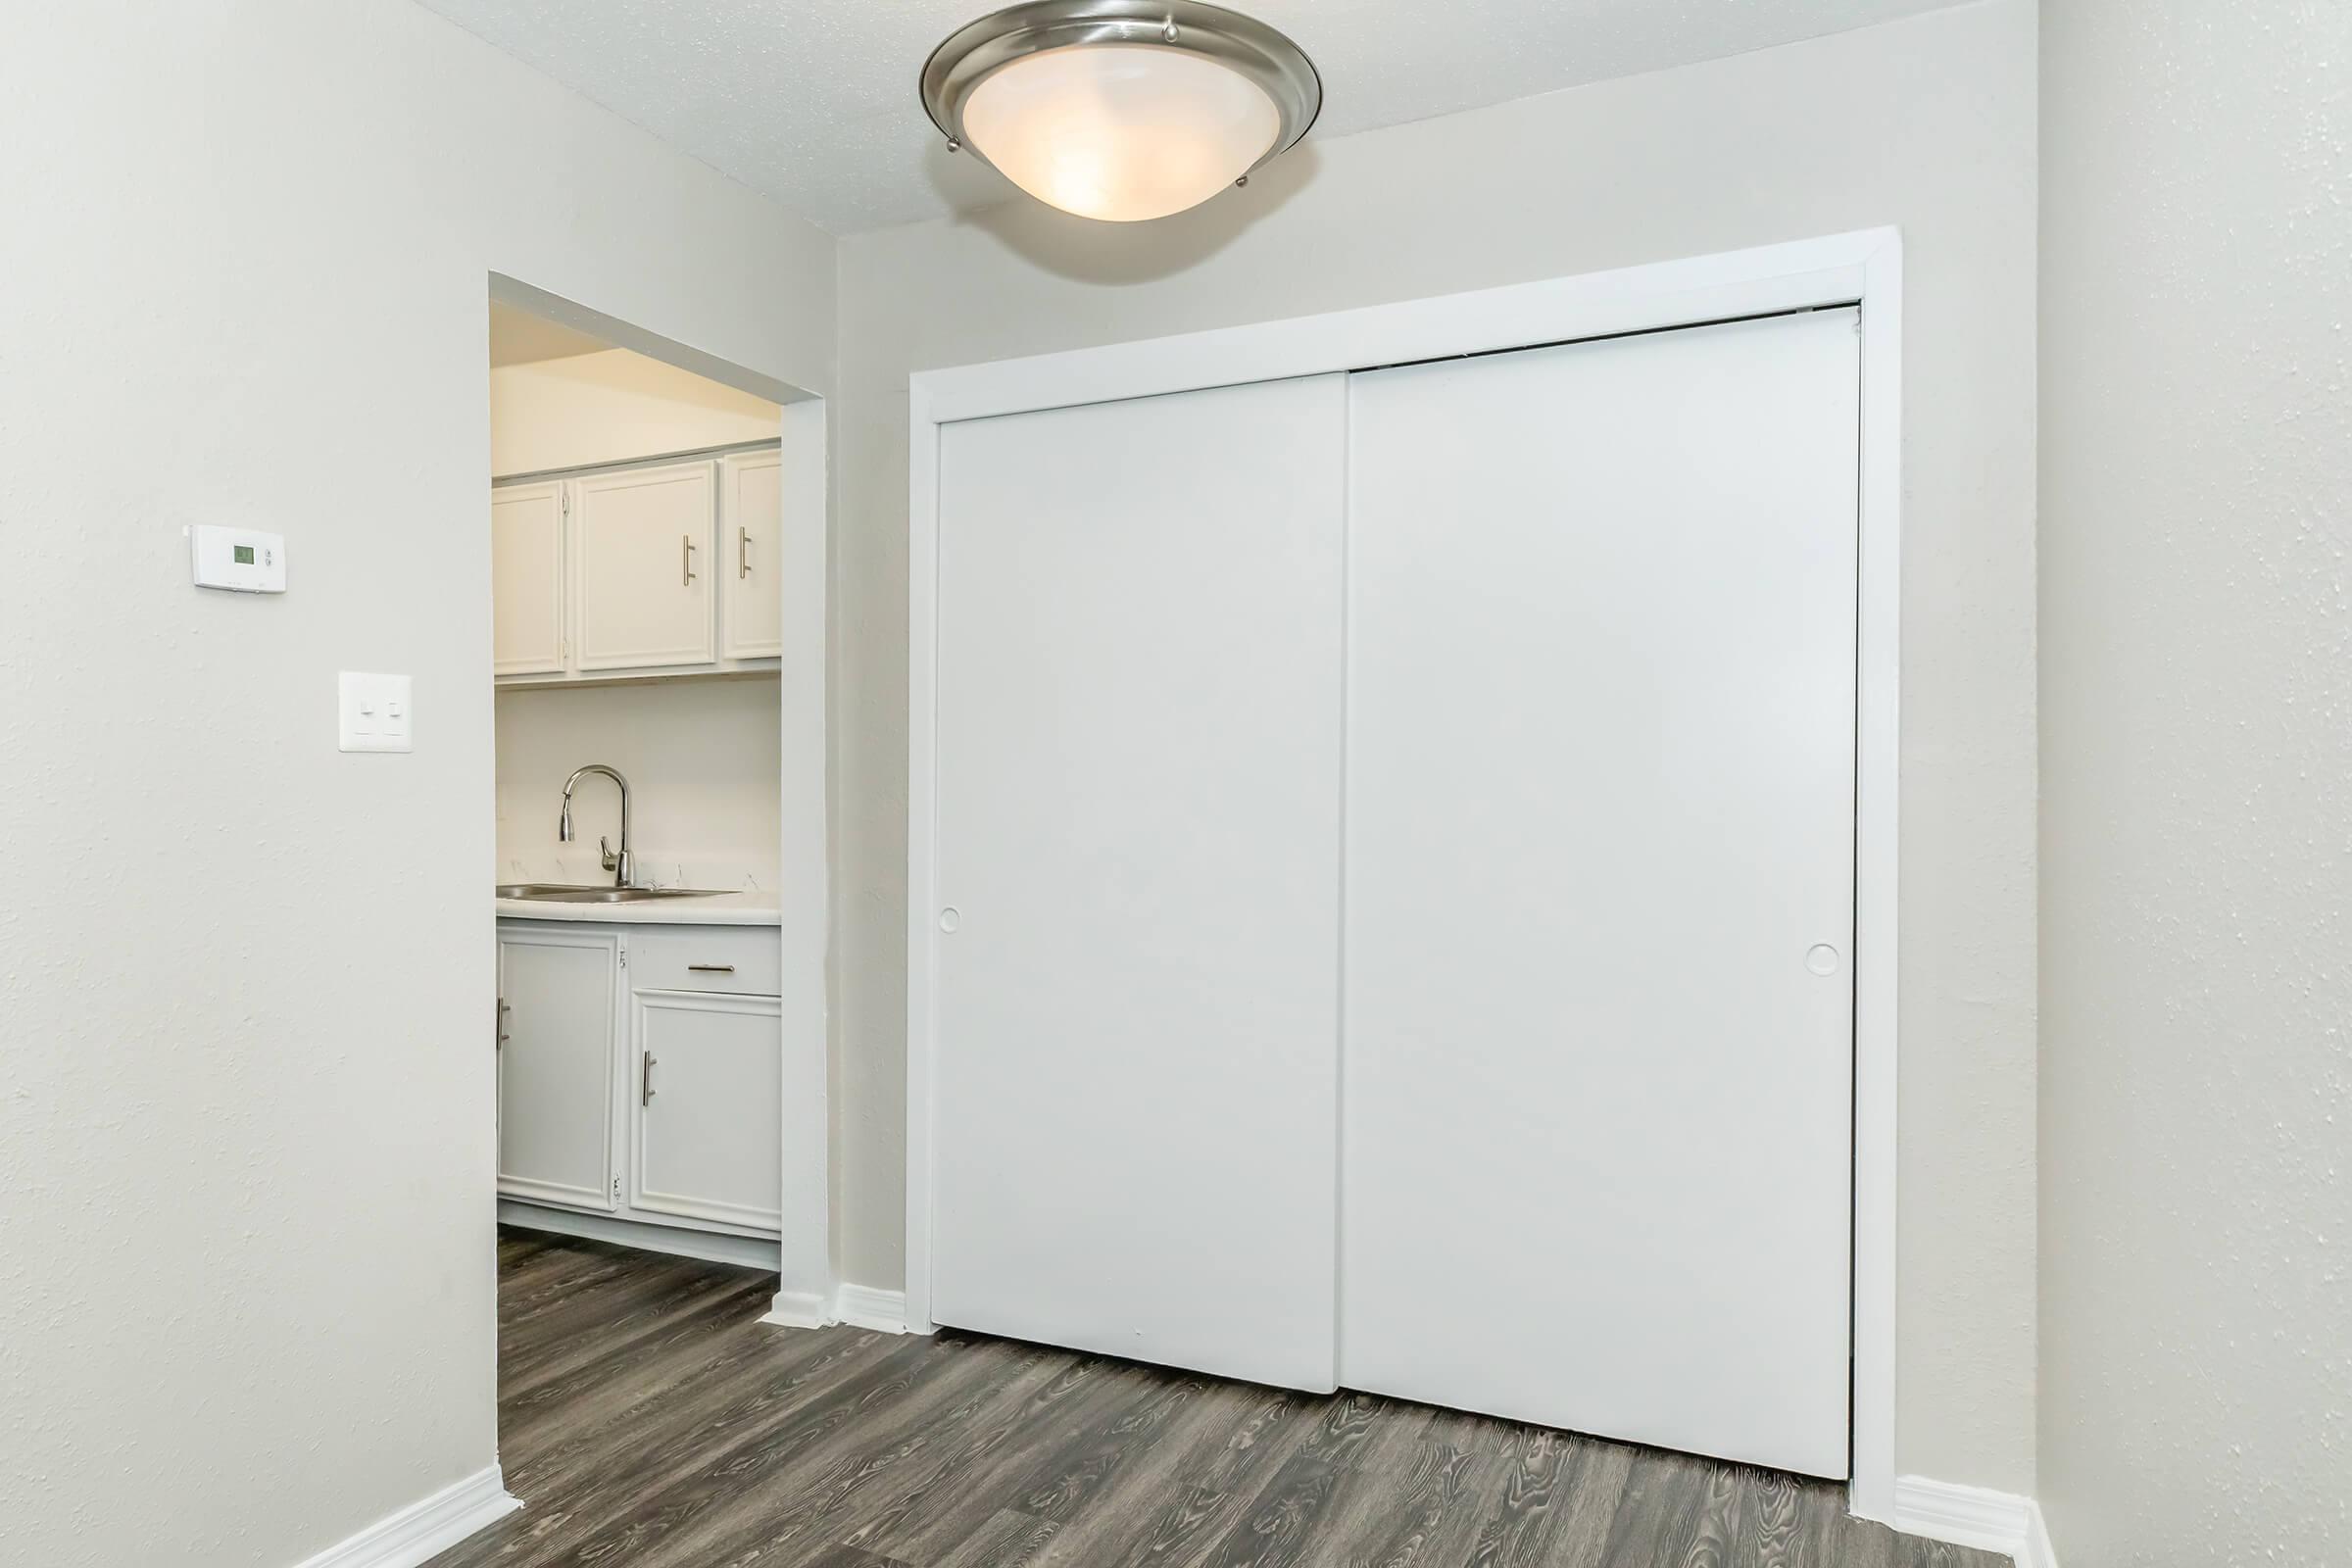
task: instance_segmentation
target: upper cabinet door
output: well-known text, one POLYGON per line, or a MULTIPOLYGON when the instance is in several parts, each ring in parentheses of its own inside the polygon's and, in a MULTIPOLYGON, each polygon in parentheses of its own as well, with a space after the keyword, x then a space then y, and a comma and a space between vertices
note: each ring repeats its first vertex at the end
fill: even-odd
POLYGON ((492 492, 491 516, 494 597, 494 673, 507 674, 562 672, 566 666, 563 610, 564 521, 563 485, 555 482, 498 488, 492 492))
POLYGON ((720 565, 723 596, 722 655, 731 659, 780 657, 782 649, 782 585, 778 570, 781 561, 781 458, 776 451, 728 456, 720 464, 721 522, 720 565))
POLYGON ((598 475, 574 481, 580 670, 657 667, 709 663, 714 659, 712 575, 720 568, 711 549, 717 466, 708 461, 598 475))

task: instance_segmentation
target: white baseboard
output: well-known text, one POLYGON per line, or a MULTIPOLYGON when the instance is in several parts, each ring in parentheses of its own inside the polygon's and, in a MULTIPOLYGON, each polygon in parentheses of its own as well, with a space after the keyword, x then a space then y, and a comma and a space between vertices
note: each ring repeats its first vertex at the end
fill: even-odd
POLYGON ((780 1248, 778 1241, 686 1227, 638 1222, 610 1216, 562 1209, 502 1198, 497 1210, 499 1222, 520 1228, 551 1232, 712 1262, 775 1272, 779 1269, 780 1248))
POLYGON ((829 1298, 814 1292, 778 1292, 774 1298, 771 1311, 760 1321, 779 1327, 819 1328, 837 1324, 895 1334, 907 1334, 905 1294, 845 1283, 836 1286, 829 1298))
POLYGON ((2058 1568, 2037 1503, 2031 1497, 1913 1476, 1895 1479, 1893 1528, 1902 1533, 2011 1556, 2023 1568, 2058 1568))
POLYGON ((523 1504, 505 1491, 500 1466, 494 1464, 374 1523, 330 1548, 302 1562, 297 1568, 416 1568, 523 1504))
POLYGON ((833 1316, 840 1322, 854 1326, 896 1334, 906 1334, 906 1297, 904 1291, 886 1291, 845 1283, 836 1288, 833 1316))
POLYGON ((2057 1557, 2038 1501, 2033 1503, 2029 1537, 2025 1548, 2018 1553, 2017 1560, 2022 1568, 2058 1568, 2057 1557))
POLYGON ((773 1326, 813 1329, 826 1326, 834 1321, 827 1296, 817 1292, 779 1291, 773 1298, 770 1311, 759 1321, 773 1326))

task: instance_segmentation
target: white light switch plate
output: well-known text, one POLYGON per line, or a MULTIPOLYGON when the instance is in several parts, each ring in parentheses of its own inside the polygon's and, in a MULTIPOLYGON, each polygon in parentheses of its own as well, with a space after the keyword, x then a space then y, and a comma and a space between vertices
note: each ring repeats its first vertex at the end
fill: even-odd
POLYGON ((405 674, 383 674, 344 671, 339 673, 339 750, 348 753, 412 753, 414 726, 411 677, 405 674))

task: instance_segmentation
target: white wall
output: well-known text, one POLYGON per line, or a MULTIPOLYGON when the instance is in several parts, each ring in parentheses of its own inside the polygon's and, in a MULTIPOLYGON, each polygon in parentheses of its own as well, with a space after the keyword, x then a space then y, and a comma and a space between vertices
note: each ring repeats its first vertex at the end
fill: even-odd
POLYGON ((625 350, 616 349, 490 369, 491 473, 510 475, 587 466, 777 438, 780 409, 773 403, 625 350))
POLYGON ((291 1564, 494 1458, 491 1076, 493 762, 488 558, 483 513, 487 273, 507 273, 787 382, 827 391, 834 348, 830 240, 403 0, 34 0, 10 7, 0 76, 0 818, 9 824, 0 980, 9 1079, 0 1116, 0 1558, 64 1568, 131 1563, 291 1564), (260 523, 288 533, 292 591, 266 600, 193 591, 180 523, 260 523), (339 756, 332 743, 336 668, 413 671, 419 742, 413 757, 339 756))
POLYGON ((2352 361, 2351 8, 2256 0, 2063 0, 2043 10, 2042 443, 2042 1499, 2066 1568, 2156 1563, 2352 1563, 2352 839, 2346 829, 2352 763, 2352 361))
POLYGON ((641 877, 661 884, 777 890, 780 879, 780 698, 775 676, 746 678, 650 681, 586 689, 553 686, 503 689, 497 696, 497 880, 605 880, 598 862, 598 836, 618 839, 618 797, 609 779, 584 779, 575 795, 575 842, 565 845, 557 838, 564 781, 579 765, 597 760, 617 768, 630 782, 633 844, 641 877))
POLYGON ((1907 241, 1904 759, 1899 1466, 1938 1478, 2030 1493, 2034 1482, 2034 525, 2035 13, 2032 0, 1994 0, 1888 26, 1306 146, 1200 211, 1151 225, 1092 225, 1029 204, 852 238, 842 243, 834 720, 841 904, 839 1236, 847 1278, 891 1287, 903 1277, 906 372, 1569 273, 1897 222, 1907 241))

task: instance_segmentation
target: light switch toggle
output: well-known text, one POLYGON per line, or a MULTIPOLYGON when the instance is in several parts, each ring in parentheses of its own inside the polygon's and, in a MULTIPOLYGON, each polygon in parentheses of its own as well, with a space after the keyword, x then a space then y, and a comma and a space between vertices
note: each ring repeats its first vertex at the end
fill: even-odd
POLYGON ((412 678, 405 674, 385 674, 345 671, 339 673, 339 750, 346 753, 407 753, 413 751, 412 678))

